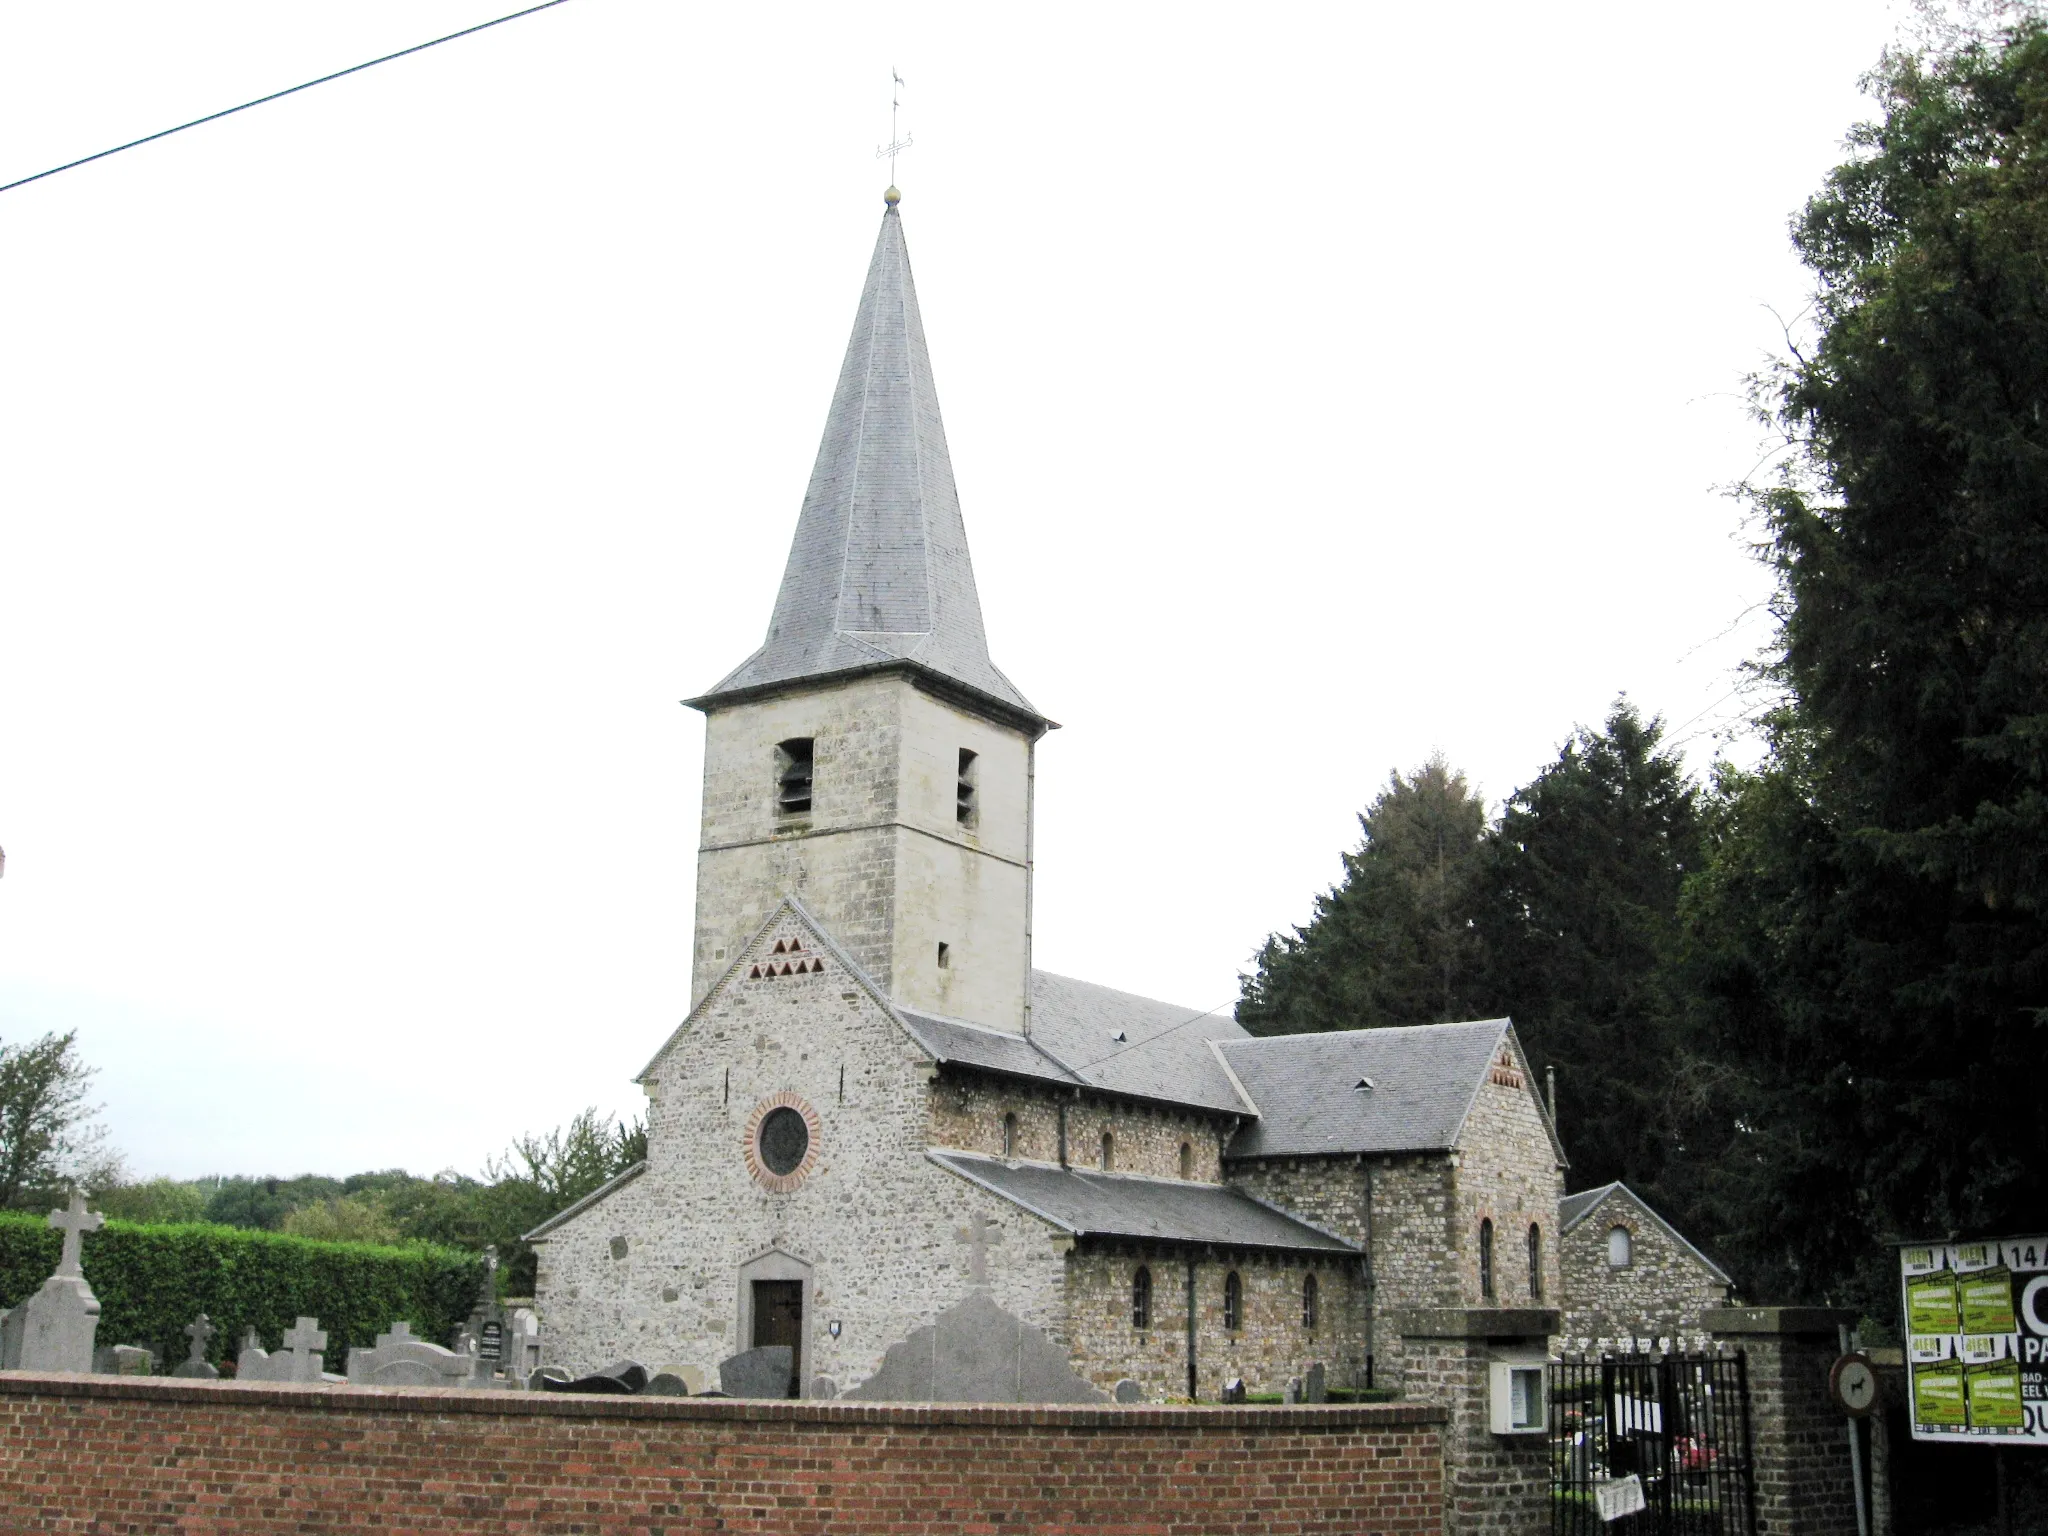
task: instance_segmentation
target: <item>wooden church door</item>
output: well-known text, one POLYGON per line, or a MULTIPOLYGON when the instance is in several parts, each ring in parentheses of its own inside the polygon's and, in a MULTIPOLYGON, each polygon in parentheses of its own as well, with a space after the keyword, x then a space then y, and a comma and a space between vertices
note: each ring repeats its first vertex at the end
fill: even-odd
POLYGON ((793 1398, 800 1395, 799 1384, 802 1379, 802 1280, 757 1280, 752 1283, 753 1347, 788 1345, 792 1351, 792 1375, 787 1395, 793 1398))

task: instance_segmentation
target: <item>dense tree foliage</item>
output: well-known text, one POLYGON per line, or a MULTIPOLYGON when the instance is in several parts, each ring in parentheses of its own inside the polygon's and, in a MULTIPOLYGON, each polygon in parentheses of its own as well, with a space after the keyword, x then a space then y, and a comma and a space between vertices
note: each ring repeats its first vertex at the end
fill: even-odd
POLYGON ((1262 948, 1239 1015, 1258 1030, 1361 1027, 1496 1010, 1513 1014, 1538 1064, 1559 1064, 1575 1186, 1626 1177, 1732 1264, 1754 1294, 1857 1302, 1879 1318, 1893 1313, 1886 1237, 2037 1228, 2048 1205, 2048 1119, 2038 1099, 2048 1068, 2048 28, 2034 18, 1995 38, 1956 35, 1938 52, 1888 55, 1872 79, 1883 117, 1852 134, 1852 153, 1793 225, 1795 247, 1817 279, 1815 342, 1758 383, 1760 410, 1783 433, 1782 477, 1755 494, 1763 554, 1777 578, 1776 702, 1759 722, 1768 753, 1753 771, 1722 767, 1702 794, 1659 747, 1656 727, 1622 707, 1510 800, 1433 914, 1460 912, 1456 995, 1413 985, 1428 925, 1376 827, 1408 782, 1398 779, 1368 813, 1368 838, 1309 925, 1262 948))
POLYGON ((1819 342, 1769 380, 1766 404, 1791 448, 1783 482, 1758 496, 1779 587, 1785 708, 1771 720, 1773 756, 1761 775, 1729 784, 1722 832, 1730 868, 1699 893, 1695 943, 1710 1048, 1726 1062, 1771 1064, 1734 1078, 1741 1126, 1721 1167, 1723 1220, 1754 1259, 1797 1290, 1871 1296, 1877 1236, 2038 1226, 2048 1203, 2048 1124, 2038 1093, 2048 1055, 2048 30, 2031 21, 2001 40, 1968 42, 1943 58, 1889 57, 1873 80, 1885 115, 1854 134, 1855 158, 1835 171, 1794 227, 1795 245, 1818 279, 1819 342))
POLYGON ((523 1234, 647 1156, 645 1125, 604 1120, 587 1109, 562 1128, 517 1139, 503 1158, 488 1161, 482 1178, 446 1172, 427 1179, 396 1169, 335 1178, 307 1174, 294 1178, 216 1177, 185 1183, 164 1179, 107 1188, 95 1198, 104 1213, 141 1223, 202 1221, 229 1227, 267 1231, 326 1242, 430 1244, 476 1251, 493 1244, 501 1255, 500 1283, 507 1295, 532 1295, 535 1257, 523 1234))
POLYGON ((1675 754, 1661 749, 1662 727, 1624 700, 1617 702, 1601 730, 1579 729, 1538 777, 1510 797, 1487 839, 1486 888, 1477 918, 1490 958, 1489 1011, 1513 1016, 1536 1070, 1557 1067, 1574 1184, 1585 1188, 1622 1178, 1654 1200, 1662 1195, 1666 1163, 1679 1139, 1683 1105, 1674 1097, 1685 1047, 1666 971, 1677 946, 1679 897, 1701 854, 1698 794, 1675 754))
POLYGON ((96 1123, 97 1109, 87 1102, 93 1071, 78 1052, 75 1034, 67 1032, 20 1043, 0 1043, 0 1209, 39 1205, 74 1183, 95 1184, 112 1178, 118 1161, 105 1147, 104 1128, 96 1123))
POLYGON ((1406 778, 1397 772, 1360 818, 1363 839, 1358 849, 1343 855, 1343 880, 1317 898, 1309 925, 1268 939, 1257 956, 1255 970, 1243 979, 1237 1019, 1255 1034, 1357 1028, 1362 1020, 1378 1024, 1437 1022, 1471 1016, 1482 994, 1485 968, 1473 922, 1481 861, 1484 807, 1463 778, 1438 754, 1406 778))

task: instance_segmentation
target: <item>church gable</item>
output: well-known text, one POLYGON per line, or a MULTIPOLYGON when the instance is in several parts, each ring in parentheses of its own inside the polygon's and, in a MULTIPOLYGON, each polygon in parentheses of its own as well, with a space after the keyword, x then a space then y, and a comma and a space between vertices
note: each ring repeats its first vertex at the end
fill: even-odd
POLYGON ((737 1006, 744 1008, 774 1000, 800 1005, 820 1005, 828 1016, 865 1002, 889 1021, 895 1035, 910 1051, 929 1057, 931 1052, 899 1021, 883 992, 794 897, 785 897, 707 992, 635 1079, 651 1085, 668 1057, 711 1016, 737 1006))

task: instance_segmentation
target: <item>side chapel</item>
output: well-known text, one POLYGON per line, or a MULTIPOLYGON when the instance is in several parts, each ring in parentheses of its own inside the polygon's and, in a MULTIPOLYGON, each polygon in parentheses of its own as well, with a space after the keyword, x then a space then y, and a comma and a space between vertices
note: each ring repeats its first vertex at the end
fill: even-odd
POLYGON ((534 1231, 548 1362, 581 1373, 626 1355, 716 1384, 720 1360, 764 1343, 794 1347, 793 1397, 859 1388, 889 1350, 975 1288, 1064 1347, 1075 1373, 1100 1387, 1133 1378, 1148 1397, 1213 1397, 1231 1377, 1262 1393, 1323 1361, 1331 1385, 1400 1384, 1398 1313, 1416 1307, 1556 1305, 1564 1153, 1509 1021, 1253 1038, 1230 1020, 1033 968, 1033 785, 1049 719, 991 661, 893 187, 764 645, 693 705, 707 724, 690 1011, 639 1074, 648 1099, 648 1159, 534 1231))

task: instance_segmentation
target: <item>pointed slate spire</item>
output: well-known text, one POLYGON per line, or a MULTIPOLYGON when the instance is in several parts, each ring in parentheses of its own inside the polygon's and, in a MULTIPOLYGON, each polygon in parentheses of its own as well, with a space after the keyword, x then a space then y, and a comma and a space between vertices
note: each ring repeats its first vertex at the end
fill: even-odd
POLYGON ((892 186, 853 331, 763 647, 705 695, 687 702, 700 707, 806 680, 907 665, 964 689, 1006 715, 1022 714, 1042 729, 1044 718, 991 662, 898 209, 892 186))

